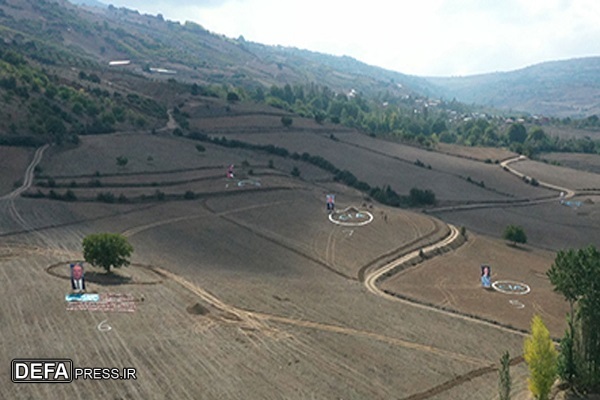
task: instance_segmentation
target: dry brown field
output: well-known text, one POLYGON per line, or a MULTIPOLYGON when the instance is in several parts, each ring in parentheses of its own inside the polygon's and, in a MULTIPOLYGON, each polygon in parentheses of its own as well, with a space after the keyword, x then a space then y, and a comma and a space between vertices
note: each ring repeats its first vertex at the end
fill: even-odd
MULTIPOLYGON (((153 192, 155 188, 134 186, 152 181, 167 183, 157 188, 166 193, 198 192, 203 196, 193 200, 117 204, 54 201, 9 195, 0 200, 0 332, 4 345, 0 347, 2 398, 281 399, 332 398, 355 399, 490 399, 497 394, 497 361, 506 349, 515 357, 521 354, 524 334, 501 325, 525 329, 532 312, 537 309, 558 337, 565 306, 543 277, 553 253, 528 246, 516 250, 496 240, 471 233, 463 245, 384 281, 396 292, 417 301, 394 301, 368 291, 363 281, 366 275, 403 255, 444 239, 451 230, 445 222, 468 215, 465 225, 494 227, 528 220, 538 231, 526 230, 535 245, 537 232, 546 232, 555 246, 598 235, 598 200, 579 211, 557 204, 442 213, 443 220, 417 212, 387 207, 372 202, 363 194, 331 181, 331 175, 307 164, 255 152, 204 144, 207 152, 198 153, 192 140, 161 135, 119 134, 84 138, 77 149, 48 149, 40 162, 44 173, 62 183, 88 181, 99 171, 101 180, 128 186, 109 190, 131 194, 153 192), (68 310, 64 295, 70 292, 67 263, 82 258, 81 239, 95 232, 120 232, 134 245, 133 265, 108 276, 86 264, 88 291, 129 295, 134 312, 68 310), (80 380, 71 384, 11 384, 9 370, 10 359, 32 357, 72 358, 76 367, 136 367, 137 380, 103 381, 80 380), (501 293, 482 293, 477 272, 481 261, 492 263, 495 278, 522 280, 531 285, 533 292, 523 297, 524 309, 508 309, 501 293), (366 225, 334 225, 325 209, 325 194, 335 193, 337 211, 350 207, 374 219, 366 225), (241 168, 236 181, 225 180, 223 166, 248 161, 262 185, 252 188, 229 186, 248 173, 241 168), (126 167, 118 167, 114 159, 121 154, 130 159, 126 167), (288 174, 295 165, 302 171, 300 178, 288 174), (265 167, 271 158, 275 164, 273 172, 265 167), (565 237, 553 234, 565 229, 565 237)), ((277 144, 290 150, 318 154, 372 184, 390 184, 403 194, 413 186, 432 189, 442 200, 478 202, 543 196, 553 192, 527 185, 495 165, 366 139, 358 134, 336 131, 339 141, 330 140, 328 133, 292 130, 269 134, 239 134, 240 140, 277 144), (468 183, 461 174, 491 182, 506 193, 468 183), (432 165, 432 170, 412 165, 413 157, 432 165)), ((522 361, 512 369, 517 394, 524 393, 526 372, 522 361)), ((72 188, 84 197, 104 188, 72 188)))
POLYGON ((26 168, 33 154, 33 150, 31 149, 21 148, 9 146, 0 146, 0 196, 4 195, 11 191, 15 182, 22 178, 26 168))
POLYGON ((517 156, 517 154, 507 149, 492 147, 474 147, 443 143, 438 143, 436 146, 436 151, 451 155, 483 161, 490 160, 494 162, 497 160, 500 161, 517 156))
POLYGON ((600 196, 585 195, 576 197, 571 201, 581 201, 582 205, 578 208, 560 204, 558 198, 553 202, 535 205, 518 207, 499 207, 483 209, 436 213, 437 216, 448 222, 458 225, 463 225, 476 232, 497 238, 501 237, 506 226, 510 224, 523 226, 529 242, 534 246, 552 250, 558 250, 571 247, 583 247, 600 243, 600 232, 598 228, 600 221, 600 196))
POLYGON ((566 153, 546 153, 541 156, 542 159, 552 162, 558 162, 562 166, 574 169, 593 173, 600 174, 600 154, 566 153))
POLYGON ((554 261, 555 253, 526 246, 512 246, 504 241, 474 234, 470 236, 468 242, 454 251, 437 257, 413 267, 403 270, 384 282, 381 288, 441 307, 459 310, 468 314, 478 316, 520 329, 527 330, 534 314, 540 315, 554 337, 561 338, 565 328, 565 316, 569 309, 568 304, 561 295, 554 292, 553 288, 545 274, 554 261), (492 268, 492 281, 507 280, 528 285, 532 290, 524 295, 502 293, 494 290, 483 289, 480 282, 481 264, 489 264, 492 268))
POLYGON ((515 168, 520 172, 537 179, 541 181, 552 182, 553 184, 575 190, 594 189, 600 189, 600 174, 596 173, 581 171, 560 166, 550 165, 541 162, 529 160, 526 160, 510 165, 515 168))
POLYGON ((408 146, 376 140, 367 136, 353 133, 345 134, 337 133, 338 141, 331 140, 328 135, 319 135, 309 132, 282 132, 278 133, 228 135, 227 137, 253 143, 264 144, 276 143, 292 152, 301 153, 305 151, 313 155, 319 155, 328 160, 341 169, 348 169, 359 179, 367 182, 373 186, 389 185, 399 193, 406 194, 414 187, 433 190, 439 200, 443 203, 458 203, 500 201, 509 201, 521 198, 534 198, 552 195, 552 191, 523 184, 517 178, 503 171, 498 165, 490 164, 423 150, 408 146), (431 169, 414 165, 418 159, 427 166, 431 165, 431 169), (485 188, 476 185, 484 180, 485 188), (473 182, 466 181, 470 177, 473 182))

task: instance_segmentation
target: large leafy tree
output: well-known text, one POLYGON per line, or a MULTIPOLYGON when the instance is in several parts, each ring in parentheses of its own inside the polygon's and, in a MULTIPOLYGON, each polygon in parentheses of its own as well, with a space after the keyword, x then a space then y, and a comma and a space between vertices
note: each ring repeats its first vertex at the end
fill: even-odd
POLYGON ((571 305, 571 309, 567 333, 561 342, 561 353, 560 366, 561 378, 581 390, 600 392, 600 252, 593 245, 583 249, 559 251, 552 266, 547 274, 556 291, 562 294, 571 305))
POLYGON ((536 315, 532 320, 531 327, 532 335, 526 338, 524 344, 524 357, 529 369, 530 375, 528 382, 529 389, 536 399, 543 400, 547 400, 552 386, 556 379, 557 375, 557 359, 558 353, 554 346, 548 330, 540 317, 536 315))
POLYGON ((130 265, 129 258, 133 252, 133 248, 126 238, 120 234, 104 233, 87 235, 83 241, 83 251, 84 259, 92 265, 104 268, 106 272, 110 272, 111 267, 118 268, 130 265))

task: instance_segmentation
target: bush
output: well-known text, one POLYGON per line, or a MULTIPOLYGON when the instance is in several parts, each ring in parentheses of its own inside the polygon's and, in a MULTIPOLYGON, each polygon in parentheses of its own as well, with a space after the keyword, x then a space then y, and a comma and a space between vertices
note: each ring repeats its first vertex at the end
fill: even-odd
POLYGON ((119 156, 116 158, 116 162, 118 166, 122 167, 126 166, 128 162, 128 158, 124 156, 119 156))
POLYGON ((235 92, 228 92, 227 97, 227 101, 231 103, 234 103, 240 101, 240 99, 239 95, 235 92))
POLYGON ((291 117, 287 116, 283 116, 282 118, 281 116, 281 123, 282 123, 284 127, 289 127, 293 124, 293 120, 291 117))
POLYGON ((205 152, 206 150, 206 149, 203 145, 199 144, 198 144, 195 146, 198 152, 205 152))
POLYGON ((291 172, 291 175, 295 177, 299 177, 300 175, 301 174, 299 169, 295 166, 294 166, 291 172))
POLYGON ((196 196, 194 192, 189 190, 187 191, 186 191, 184 195, 184 199, 188 200, 192 200, 196 198, 196 196))
POLYGON ((63 199, 66 201, 76 201, 77 199, 76 195, 75 194, 72 190, 67 190, 63 196, 63 199))

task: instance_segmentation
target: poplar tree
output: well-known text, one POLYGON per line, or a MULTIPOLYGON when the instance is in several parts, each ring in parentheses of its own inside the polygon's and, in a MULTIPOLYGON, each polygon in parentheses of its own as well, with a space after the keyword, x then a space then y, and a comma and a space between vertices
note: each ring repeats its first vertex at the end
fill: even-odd
POLYGON ((550 391, 557 377, 557 361, 558 353, 551 338, 548 330, 539 316, 535 315, 532 320, 531 327, 532 335, 526 338, 524 344, 524 357, 529 369, 530 375, 528 379, 528 388, 537 400, 548 400, 550 391))
POLYGON ((500 360, 499 379, 499 400, 510 400, 511 394, 511 387, 512 383, 510 373, 510 356, 507 350, 502 356, 500 360))

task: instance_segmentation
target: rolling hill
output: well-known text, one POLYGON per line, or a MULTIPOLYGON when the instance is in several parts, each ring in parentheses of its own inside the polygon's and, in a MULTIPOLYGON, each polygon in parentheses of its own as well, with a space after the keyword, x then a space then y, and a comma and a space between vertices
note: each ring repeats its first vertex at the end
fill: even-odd
POLYGON ((585 58, 547 62, 514 71, 461 77, 431 78, 426 79, 439 88, 433 92, 446 98, 454 98, 467 103, 475 103, 502 109, 562 117, 585 117, 600 113, 600 57, 585 58))

